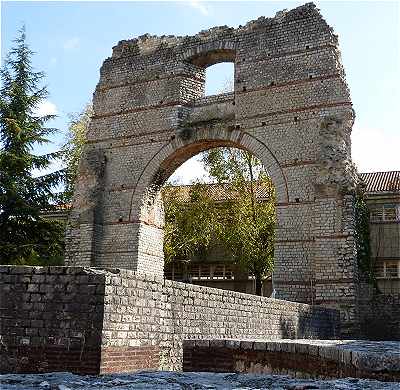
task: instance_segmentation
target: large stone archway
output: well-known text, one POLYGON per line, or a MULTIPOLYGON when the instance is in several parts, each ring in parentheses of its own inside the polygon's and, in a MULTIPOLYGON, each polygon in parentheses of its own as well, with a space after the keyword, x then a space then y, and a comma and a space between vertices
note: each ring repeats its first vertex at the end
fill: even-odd
POLYGON ((289 198, 288 189, 285 175, 276 158, 266 146, 256 138, 239 130, 228 130, 212 126, 211 128, 193 128, 184 138, 180 137, 175 138, 161 148, 149 161, 140 176, 132 194, 131 207, 128 220, 139 222, 138 252, 134 259, 139 263, 134 267, 148 273, 163 274, 164 261, 163 256, 163 211, 160 199, 160 188, 176 169, 180 165, 193 156, 204 150, 220 146, 233 147, 245 149, 260 158, 274 182, 276 190, 276 194, 279 204, 287 202, 289 198), (141 205, 140 209, 136 205, 141 205))
POLYGON ((339 306, 347 320, 353 322, 356 296, 357 268, 354 229, 353 193, 356 177, 350 154, 350 136, 354 115, 341 61, 337 37, 312 3, 291 10, 278 13, 274 18, 260 18, 236 29, 225 27, 216 27, 191 37, 157 36, 145 35, 135 39, 120 42, 113 49, 113 55, 104 62, 94 97, 94 113, 88 135, 88 140, 81 163, 67 235, 67 264, 74 265, 129 268, 147 274, 162 275, 162 218, 157 215, 147 193, 153 186, 161 183, 177 166, 196 152, 216 145, 231 145, 247 149, 259 157, 271 174, 278 192, 275 285, 279 298, 303 302, 339 306), (204 97, 205 67, 223 61, 232 61, 235 65, 234 93, 204 97))

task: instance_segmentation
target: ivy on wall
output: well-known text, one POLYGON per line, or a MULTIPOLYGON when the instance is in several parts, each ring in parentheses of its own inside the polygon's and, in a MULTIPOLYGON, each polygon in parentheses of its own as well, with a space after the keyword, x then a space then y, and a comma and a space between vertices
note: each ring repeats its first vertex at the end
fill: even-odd
POLYGON ((364 193, 359 193, 355 195, 355 224, 356 236, 357 259, 359 268, 368 283, 373 285, 377 290, 377 284, 374 272, 371 254, 369 219, 370 219, 368 207, 366 203, 364 193))

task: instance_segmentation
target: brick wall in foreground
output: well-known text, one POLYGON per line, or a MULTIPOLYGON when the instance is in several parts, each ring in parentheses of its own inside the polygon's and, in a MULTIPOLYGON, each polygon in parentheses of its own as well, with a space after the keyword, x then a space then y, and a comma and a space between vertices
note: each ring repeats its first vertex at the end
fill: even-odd
POLYGON ((67 371, 83 373, 94 373, 98 371, 100 363, 104 301, 104 274, 95 271, 69 267, 46 267, 0 266, 0 372, 38 372, 67 371))
POLYGON ((0 266, 0 372, 34 372, 71 371, 77 373, 97 373, 126 372, 141 369, 182 369, 182 343, 184 339, 229 338, 275 339, 280 338, 338 338, 338 311, 307 305, 169 281, 157 277, 138 275, 131 271, 115 269, 111 270, 77 267, 42 267, 0 266))
POLYGON ((385 340, 400 341, 400 294, 382 294, 375 291, 372 285, 362 283, 359 287, 360 290, 358 306, 360 322, 360 334, 362 338, 369 340, 385 340))
POLYGON ((340 340, 333 341, 321 340, 283 340, 265 341, 235 340, 185 340, 183 346, 184 359, 183 364, 183 371, 257 373, 287 375, 299 378, 322 378, 326 379, 339 378, 366 378, 384 381, 400 381, 400 366, 398 344, 391 342, 370 342, 350 340, 346 341, 340 340))
POLYGON ((108 272, 105 277, 105 296, 103 334, 103 346, 124 348, 129 346, 158 345, 160 349, 160 368, 178 370, 182 368, 182 340, 187 339, 220 338, 249 338, 253 339, 268 338, 332 338, 338 336, 338 315, 336 311, 302 304, 234 292, 164 280, 156 277, 140 276, 131 271, 115 270, 116 273, 108 272))

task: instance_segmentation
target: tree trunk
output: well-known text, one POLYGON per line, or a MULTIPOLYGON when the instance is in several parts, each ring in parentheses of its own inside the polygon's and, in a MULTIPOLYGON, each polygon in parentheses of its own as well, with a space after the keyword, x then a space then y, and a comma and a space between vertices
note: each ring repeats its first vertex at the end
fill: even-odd
POLYGON ((250 185, 251 197, 251 201, 252 213, 254 222, 256 221, 255 202, 254 183, 254 177, 252 161, 252 156, 250 153, 246 153, 247 161, 249 170, 250 178, 250 185))
POLYGON ((262 294, 262 280, 261 275, 257 274, 259 275, 255 275, 255 294, 259 296, 263 295, 262 294))

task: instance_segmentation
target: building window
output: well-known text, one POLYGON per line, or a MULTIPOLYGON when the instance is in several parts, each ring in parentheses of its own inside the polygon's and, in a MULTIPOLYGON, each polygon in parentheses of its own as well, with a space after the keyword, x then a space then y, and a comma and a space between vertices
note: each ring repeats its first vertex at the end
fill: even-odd
POLYGON ((233 279, 233 272, 232 265, 223 263, 217 264, 210 264, 204 263, 202 264, 191 264, 190 269, 191 267, 190 275, 193 280, 228 280, 233 279))
POLYGON ((386 260, 388 261, 379 262, 379 263, 375 265, 375 274, 377 278, 382 279, 389 279, 400 278, 400 261, 396 260, 386 260))
POLYGON ((200 265, 198 264, 191 264, 191 266, 189 272, 189 276, 194 280, 199 280, 200 278, 200 265))
POLYGON ((174 263, 166 264, 165 267, 164 274, 166 279, 172 280, 176 280, 180 281, 184 280, 185 268, 185 264, 178 262, 174 263))
POLYGON ((202 263, 204 264, 196 263, 189 263, 185 264, 178 262, 172 262, 174 263, 166 264, 164 274, 166 279, 180 281, 186 281, 190 279, 194 281, 207 280, 234 280, 234 275, 232 264, 220 263, 212 264, 202 263))
POLYGON ((214 270, 214 275, 213 275, 215 279, 223 279, 225 274, 225 265, 223 264, 216 264, 214 270))
POLYGON ((399 221, 400 221, 400 205, 392 204, 384 204, 372 208, 370 212, 370 218, 372 222, 399 221))

